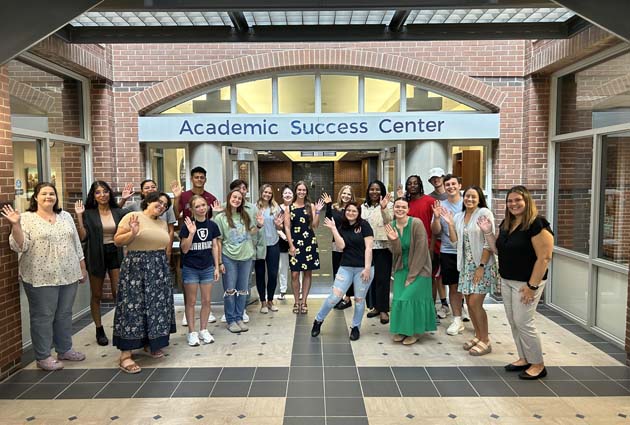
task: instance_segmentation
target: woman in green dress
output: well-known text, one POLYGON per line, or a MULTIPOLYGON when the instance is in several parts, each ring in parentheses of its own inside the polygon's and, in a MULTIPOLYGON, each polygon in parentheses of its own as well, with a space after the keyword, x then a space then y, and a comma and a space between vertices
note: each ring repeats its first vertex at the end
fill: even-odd
POLYGON ((394 223, 385 226, 388 238, 391 242, 391 248, 393 255, 393 269, 394 283, 393 296, 390 317, 390 331, 393 335, 394 342, 400 342, 404 345, 411 345, 417 342, 419 336, 425 332, 436 330, 435 313, 432 296, 432 268, 426 231, 421 220, 408 216, 409 206, 408 201, 401 197, 394 202, 394 223))

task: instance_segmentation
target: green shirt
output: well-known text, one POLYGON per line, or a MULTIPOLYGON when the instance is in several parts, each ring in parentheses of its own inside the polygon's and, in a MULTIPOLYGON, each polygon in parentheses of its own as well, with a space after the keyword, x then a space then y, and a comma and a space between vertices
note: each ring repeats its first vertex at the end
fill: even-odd
POLYGON ((255 222, 250 222, 250 229, 246 229, 241 220, 240 215, 234 214, 232 217, 235 227, 230 227, 225 213, 219 213, 214 219, 221 233, 222 243, 222 253, 233 260, 242 261, 253 259, 255 253, 250 232, 255 225, 255 222))

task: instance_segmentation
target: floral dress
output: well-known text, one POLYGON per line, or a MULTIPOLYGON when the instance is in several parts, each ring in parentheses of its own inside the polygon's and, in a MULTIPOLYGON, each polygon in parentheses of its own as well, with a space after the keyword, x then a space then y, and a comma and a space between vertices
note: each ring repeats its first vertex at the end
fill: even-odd
POLYGON ((498 277, 498 272, 496 262, 494 262, 485 268, 481 281, 476 286, 473 282, 474 273, 477 267, 473 258, 467 225, 466 227, 465 225, 463 235, 464 237, 463 242, 464 260, 463 269, 460 273, 458 288, 458 291, 465 295, 472 294, 486 294, 492 292, 493 285, 496 285, 498 277))
POLYGON ((317 241, 313 230, 308 223, 308 216, 305 207, 296 207, 292 204, 290 208, 291 228, 291 235, 295 251, 295 256, 291 256, 289 261, 291 271, 297 272, 299 271, 316 270, 320 268, 320 264, 317 241))

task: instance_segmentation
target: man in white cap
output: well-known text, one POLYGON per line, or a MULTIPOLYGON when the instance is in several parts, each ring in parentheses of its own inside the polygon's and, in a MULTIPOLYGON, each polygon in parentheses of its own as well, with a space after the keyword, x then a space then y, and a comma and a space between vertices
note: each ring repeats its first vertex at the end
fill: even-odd
POLYGON ((442 168, 438 167, 435 167, 429 170, 429 175, 428 180, 434 188, 434 191, 429 194, 429 195, 438 200, 442 201, 447 200, 448 196, 444 187, 443 178, 446 174, 442 168))
MULTIPOLYGON (((434 301, 438 291, 440 299, 440 306, 435 308, 438 319, 445 319, 449 313, 449 307, 444 286, 441 283, 440 256, 440 239, 432 234, 431 246, 433 270, 433 286, 432 290, 434 301)), ((428 195, 440 201, 444 201, 448 199, 448 195, 446 192, 443 182, 445 173, 443 169, 439 167, 435 167, 429 170, 428 182, 434 187, 434 191, 428 195)))

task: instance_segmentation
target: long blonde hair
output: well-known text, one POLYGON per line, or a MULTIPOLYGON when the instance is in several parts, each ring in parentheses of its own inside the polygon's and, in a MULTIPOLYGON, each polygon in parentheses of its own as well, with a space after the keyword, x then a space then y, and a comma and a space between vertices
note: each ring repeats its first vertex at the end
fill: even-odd
POLYGON ((269 207, 272 215, 276 213, 279 208, 278 203, 274 200, 273 193, 273 188, 271 184, 264 184, 260 187, 259 194, 259 198, 256 205, 258 209, 264 209, 269 207), (272 192, 272 196, 270 201, 265 201, 262 196, 265 189, 270 188, 272 192))
POLYGON ((525 210, 521 222, 521 229, 525 230, 529 229, 530 225, 534 222, 538 214, 537 208, 532 198, 530 193, 526 187, 521 185, 518 185, 513 187, 507 192, 506 197, 505 217, 501 226, 502 230, 510 231, 516 218, 510 211, 508 207, 508 198, 511 193, 516 193, 522 196, 525 203, 525 210))
POLYGON ((342 186, 338 193, 337 201, 331 206, 337 210, 341 210, 345 208, 347 204, 351 202, 355 202, 355 198, 353 188, 349 185, 346 185, 342 186), (344 205, 341 199, 341 195, 344 190, 345 190, 347 189, 349 190, 351 194, 351 198, 349 202, 344 205))

